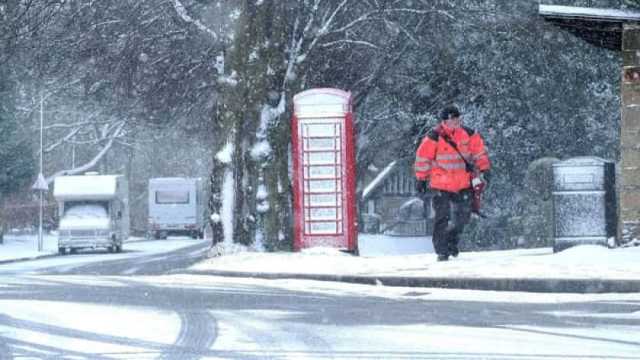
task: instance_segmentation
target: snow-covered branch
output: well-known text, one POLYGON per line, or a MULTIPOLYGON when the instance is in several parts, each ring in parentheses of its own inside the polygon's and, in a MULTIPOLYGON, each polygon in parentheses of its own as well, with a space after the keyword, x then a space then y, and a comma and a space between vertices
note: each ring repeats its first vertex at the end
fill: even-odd
POLYGON ((81 173, 91 169, 95 167, 98 163, 113 146, 115 140, 123 135, 123 130, 126 122, 122 121, 113 126, 114 129, 111 135, 101 140, 107 140, 107 142, 95 156, 91 160, 84 164, 73 169, 61 170, 46 178, 48 184, 52 183, 54 179, 58 176, 65 175, 72 175, 81 173))
POLYGON ((370 42, 362 40, 355 40, 343 39, 341 40, 340 40, 324 43, 320 46, 325 47, 330 47, 338 45, 348 44, 355 45, 363 45, 361 46, 369 47, 375 49, 379 49, 378 45, 373 44, 370 42))
POLYGON ((67 124, 61 123, 49 125, 44 127, 44 130, 67 129, 70 128, 79 128, 91 125, 97 125, 106 123, 106 121, 96 121, 98 122, 90 121, 82 121, 84 122, 71 123, 67 124))
POLYGON ((186 22, 190 23, 196 26, 200 30, 208 34, 216 41, 219 39, 219 35, 207 27, 198 20, 193 18, 188 14, 186 9, 180 0, 173 0, 173 4, 176 11, 180 18, 186 22))
MULTIPOLYGON (((313 39, 309 45, 306 52, 310 52, 315 46, 321 38, 329 32, 328 30, 340 9, 342 9, 346 4, 347 0, 344 0, 328 17, 324 17, 322 21, 318 31, 314 35, 313 39)), ((304 31, 303 37, 309 34, 310 31, 315 18, 313 15, 317 12, 317 7, 318 3, 315 3, 314 10, 304 31)))
MULTIPOLYGON (((335 39, 320 45, 322 40, 330 35, 346 34, 358 27, 375 21, 388 22, 395 15, 405 16, 409 15, 418 16, 436 13, 454 20, 454 18, 450 13, 444 10, 432 9, 390 7, 381 9, 377 6, 355 18, 338 15, 350 11, 351 2, 344 0, 331 9, 326 9, 324 16, 318 16, 320 1, 316 1, 308 15, 307 22, 301 34, 293 33, 297 38, 292 41, 290 54, 295 55, 296 63, 302 63, 316 47, 328 48, 345 44, 352 44, 365 46, 370 48, 379 49, 380 47, 372 42, 361 39, 335 39)), ((398 30, 408 36, 412 41, 417 42, 406 29, 400 28, 398 30)))
POLYGON ((432 13, 437 13, 450 18, 451 19, 455 19, 452 15, 445 11, 441 10, 423 10, 407 8, 389 8, 391 9, 378 10, 372 11, 364 14, 350 22, 346 24, 327 33, 339 33, 344 32, 355 27, 364 22, 386 18, 386 16, 398 13, 400 14, 405 13, 413 15, 424 15, 432 13))
POLYGON ((289 51, 289 57, 283 81, 282 88, 285 89, 288 81, 293 78, 295 64, 298 63, 298 54, 301 48, 303 38, 296 39, 296 35, 298 31, 298 28, 300 20, 299 17, 296 17, 292 33, 291 39, 291 43, 289 51))
POLYGON ((60 139, 56 142, 55 143, 50 145, 45 149, 44 150, 45 153, 48 153, 52 151, 61 145, 67 142, 75 136, 76 136, 81 129, 79 128, 75 128, 70 131, 66 136, 60 139))

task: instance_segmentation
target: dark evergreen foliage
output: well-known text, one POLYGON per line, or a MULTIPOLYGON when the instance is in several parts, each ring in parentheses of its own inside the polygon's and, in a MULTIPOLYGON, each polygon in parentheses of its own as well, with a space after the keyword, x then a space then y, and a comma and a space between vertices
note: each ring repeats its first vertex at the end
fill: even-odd
POLYGON ((12 81, 8 78, 7 73, 0 68, 0 202, 3 195, 18 191, 35 179, 35 167, 31 145, 32 145, 20 130, 14 116, 15 112, 12 102, 15 98, 13 92, 12 81))

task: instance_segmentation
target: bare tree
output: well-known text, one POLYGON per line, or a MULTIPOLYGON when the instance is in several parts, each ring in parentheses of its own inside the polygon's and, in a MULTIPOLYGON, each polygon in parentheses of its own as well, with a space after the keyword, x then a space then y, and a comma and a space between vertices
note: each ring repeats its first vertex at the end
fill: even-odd
MULTIPOLYGON (((291 198, 288 171, 289 141, 290 137, 288 103, 295 92, 310 86, 325 85, 344 88, 356 92, 356 101, 362 101, 394 65, 394 60, 385 55, 391 51, 397 60, 408 47, 403 45, 406 38, 410 38, 420 16, 440 12, 417 4, 401 2, 300 0, 296 1, 245 1, 239 2, 235 11, 238 15, 233 41, 228 47, 225 62, 225 73, 218 78, 221 87, 219 112, 212 127, 216 135, 215 152, 211 177, 211 194, 210 206, 213 216, 214 242, 252 244, 257 236, 268 249, 291 246, 291 198), (231 216, 222 216, 226 209, 233 209, 231 216), (231 196, 226 189, 234 189, 231 196)), ((181 1, 173 0, 174 7, 183 19, 216 40, 215 32, 188 12, 181 1)))

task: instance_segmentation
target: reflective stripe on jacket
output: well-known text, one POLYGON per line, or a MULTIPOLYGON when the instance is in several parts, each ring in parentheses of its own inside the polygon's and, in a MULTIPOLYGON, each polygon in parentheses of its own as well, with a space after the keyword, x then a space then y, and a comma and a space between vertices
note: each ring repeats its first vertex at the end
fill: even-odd
POLYGON ((460 155, 444 138, 445 134, 456 144, 459 151, 469 162, 473 162, 478 170, 485 171, 490 170, 490 162, 481 136, 473 130, 465 127, 452 129, 441 123, 429 132, 422 141, 416 153, 416 159, 414 167, 415 173, 418 180, 429 180, 432 189, 454 192, 470 188, 471 175, 467 172, 464 160, 460 155))

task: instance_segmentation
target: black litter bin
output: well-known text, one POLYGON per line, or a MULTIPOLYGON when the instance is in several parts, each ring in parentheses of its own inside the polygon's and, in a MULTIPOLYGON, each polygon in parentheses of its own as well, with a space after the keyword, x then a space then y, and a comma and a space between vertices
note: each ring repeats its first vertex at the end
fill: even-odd
POLYGON ((615 166, 613 162, 596 157, 576 157, 552 164, 554 181, 553 196, 554 231, 554 253, 572 246, 582 244, 596 244, 605 246, 615 241, 617 225, 615 186, 615 166))

